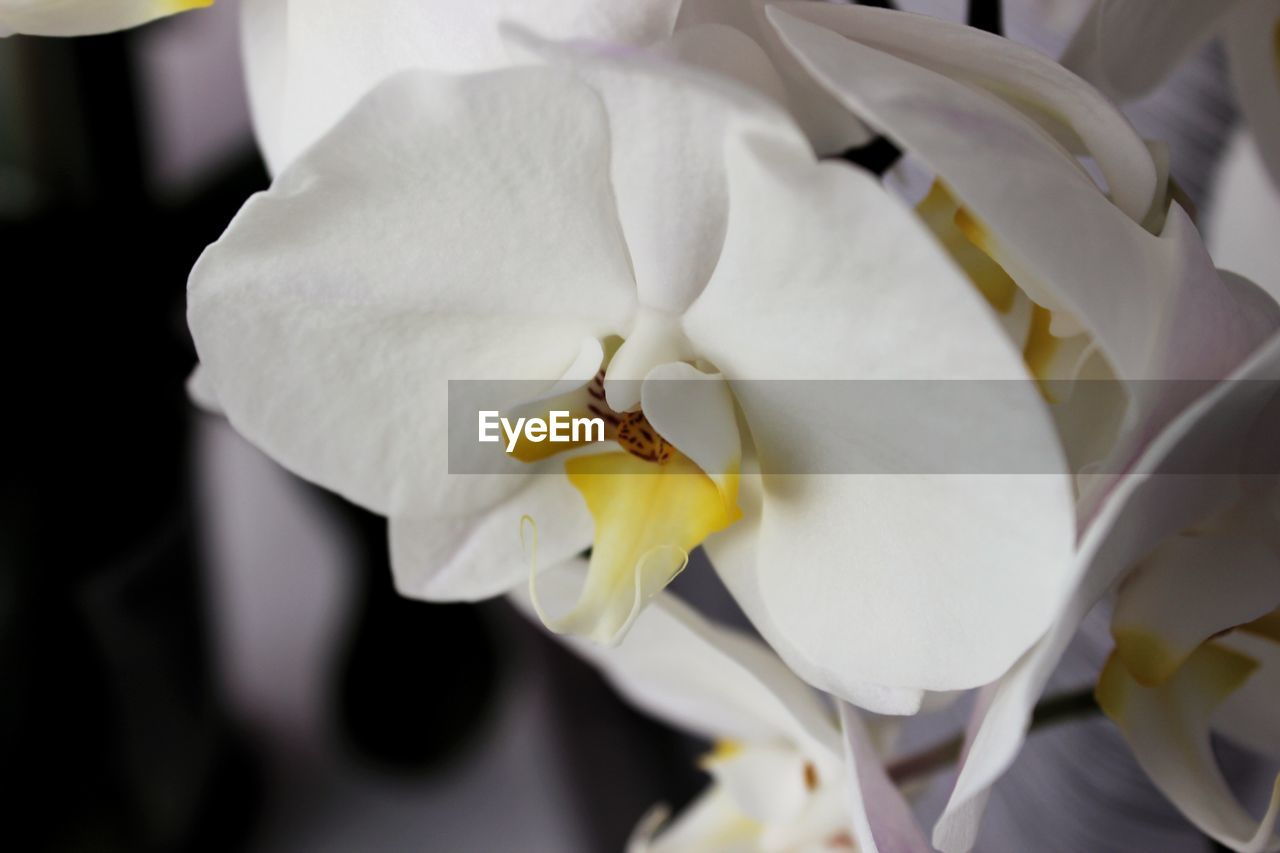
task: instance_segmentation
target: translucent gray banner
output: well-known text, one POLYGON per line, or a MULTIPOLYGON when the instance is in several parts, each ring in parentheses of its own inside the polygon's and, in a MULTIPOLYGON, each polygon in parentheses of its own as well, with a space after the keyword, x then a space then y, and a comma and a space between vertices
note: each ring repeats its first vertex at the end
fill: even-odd
POLYGON ((619 413, 608 406, 598 382, 578 387, 546 381, 449 381, 449 472, 455 474, 530 473, 539 461, 613 451, 618 464, 598 459, 592 472, 661 473, 662 465, 637 467, 626 455, 664 463, 686 451, 711 475, 732 455, 717 452, 736 443, 762 473, 777 475, 886 474, 1040 474, 1083 470, 1093 474, 1123 474, 1156 438, 1168 443, 1173 423, 1180 438, 1160 472, 1169 474, 1280 475, 1280 384, 1274 381, 1142 381, 1086 380, 1040 383, 1018 380, 751 380, 729 382, 737 424, 724 421, 724 384, 718 381, 646 380, 612 399, 642 398, 641 405, 619 413))

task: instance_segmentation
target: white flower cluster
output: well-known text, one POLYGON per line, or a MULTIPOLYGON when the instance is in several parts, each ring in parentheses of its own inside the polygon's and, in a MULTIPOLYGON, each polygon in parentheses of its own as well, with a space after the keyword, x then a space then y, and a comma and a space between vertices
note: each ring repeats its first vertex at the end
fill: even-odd
MULTIPOLYGON (((1279 850, 1280 779, 1264 817, 1240 806, 1213 759, 1211 734, 1280 755, 1280 315, 1275 284, 1215 269, 1159 143, 1141 138, 1115 103, 1149 92, 1199 43, 1222 37, 1252 139, 1237 146, 1253 177, 1228 181, 1216 205, 1250 234, 1258 269, 1274 274, 1280 186, 1280 0, 1097 0, 1061 62, 996 34, 890 8, 778 0, 243 0, 245 63, 259 141, 275 182, 249 202, 190 274, 189 321, 203 367, 193 381, 242 434, 294 472, 389 518, 393 569, 402 594, 440 601, 507 595, 595 663, 637 705, 721 743, 706 761, 712 787, 674 821, 656 813, 636 830, 635 850, 970 850, 989 791, 1018 754, 1049 676, 1088 611, 1110 597, 1115 651, 1098 677, 1096 696, 1156 785, 1207 835, 1234 851, 1279 850), (511 438, 486 473, 449 470, 449 382, 486 379, 536 391, 498 401, 503 411, 595 419, 604 436, 551 444, 511 438), (951 800, 928 840, 898 788, 912 769, 895 750, 893 720, 967 689, 980 689, 951 800), (919 394, 833 416, 820 395, 760 391, 762 381, 963 382, 964 405, 929 407, 919 394), (764 642, 708 623, 664 589, 700 546, 764 642), (890 144, 935 179, 923 199, 903 200, 845 153, 890 144), (1008 470, 949 471, 937 456, 953 436, 1000 434, 1008 470)), ((58 35, 115 29, 200 3, 129 0, 0 0, 0 29, 58 35)))

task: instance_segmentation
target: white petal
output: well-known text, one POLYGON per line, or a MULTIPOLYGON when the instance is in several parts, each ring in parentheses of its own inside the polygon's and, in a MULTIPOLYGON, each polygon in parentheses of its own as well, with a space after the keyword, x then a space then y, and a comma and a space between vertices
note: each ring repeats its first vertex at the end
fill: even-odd
POLYGON ((274 24, 264 33, 245 32, 246 65, 251 93, 273 92, 272 96, 252 98, 259 141, 269 163, 277 172, 331 127, 361 96, 394 73, 416 67, 459 74, 497 69, 512 64, 498 27, 503 22, 522 23, 548 38, 643 44, 670 35, 679 0, 662 0, 633 4, 602 4, 588 0, 384 0, 374 9, 348 0, 249 0, 249 9, 256 21, 270 20, 274 24))
POLYGON ((1248 657, 1213 643, 1201 647, 1169 681, 1157 688, 1145 688, 1132 679, 1125 667, 1114 657, 1101 674, 1097 691, 1100 705, 1122 731, 1140 765, 1155 784, 1202 832, 1229 848, 1244 853, 1280 850, 1280 839, 1273 834, 1280 808, 1280 778, 1276 779, 1268 812, 1260 823, 1239 805, 1217 765, 1209 738, 1209 720, 1217 705, 1249 679, 1258 664, 1248 657))
POLYGON ((1150 447, 1090 521, 1077 558, 1078 585, 1050 631, 991 690, 990 701, 976 710, 975 732, 946 809, 934 828, 933 844, 948 853, 971 849, 990 788, 1010 766, 1024 741, 1031 714, 1044 687, 1084 616, 1124 573, 1166 537, 1232 505, 1239 497, 1239 484, 1222 458, 1241 446, 1270 392, 1263 380, 1280 381, 1280 336, 1276 336, 1235 375, 1236 381, 1219 384, 1175 420, 1150 447), (1186 474, 1161 475, 1160 471, 1208 471, 1203 477, 1186 474))
POLYGON ((834 850, 847 849, 850 836, 850 823, 847 812, 845 789, 842 777, 828 783, 821 780, 818 788, 810 792, 799 812, 785 821, 772 823, 764 827, 760 841, 762 849, 793 851, 797 853, 830 853, 834 850))
POLYGON ((643 379, 650 371, 663 364, 688 360, 695 355, 680 326, 677 318, 665 312, 642 306, 636 313, 634 321, 625 334, 625 340, 608 364, 604 385, 607 404, 616 412, 626 412, 641 404, 643 379))
POLYGON ((1084 20, 1062 58, 1063 65, 1079 74, 1111 97, 1121 100, 1133 99, 1149 92, 1167 77, 1175 67, 1197 47, 1213 35, 1218 24, 1241 0, 1097 0, 1084 20))
POLYGON ((789 823, 799 815, 809 794, 806 783, 806 758, 793 747, 767 744, 734 744, 705 758, 702 765, 712 776, 716 783, 725 789, 744 814, 761 824, 789 823))
POLYGON ((16 33, 44 36, 73 36, 105 33, 134 27, 158 18, 210 5, 214 0, 0 0, 0 35, 16 33))
POLYGON ((1280 553, 1264 529, 1247 526, 1243 521, 1228 527, 1185 533, 1165 541, 1131 573, 1119 590, 1111 623, 1118 657, 1137 681, 1148 686, 1164 682, 1203 643, 1215 635, 1258 618, 1280 605, 1280 553))
POLYGON ((743 814, 727 791, 718 786, 711 786, 700 795, 673 820, 663 824, 668 812, 660 807, 652 810, 635 830, 627 845, 627 853, 702 853, 712 850, 722 853, 758 853, 759 826, 743 814))
MULTIPOLYGON (((727 26, 745 34, 764 50, 781 81, 784 92, 779 100, 785 104, 801 126, 819 154, 836 154, 848 148, 866 144, 872 138, 872 133, 814 81, 785 47, 765 18, 766 0, 685 0, 681 5, 676 27, 678 36, 683 32, 708 24, 727 26)), ((766 91, 774 92, 771 84, 766 91)))
MULTIPOLYGON (((730 140, 754 136, 811 158, 811 149, 797 127, 776 104, 728 79, 641 53, 626 54, 609 47, 568 46, 539 40, 522 31, 509 28, 511 42, 548 61, 569 63, 601 93, 607 106, 613 150, 611 176, 617 197, 619 217, 629 247, 641 305, 677 317, 696 299, 715 267, 725 235, 728 201, 724 151, 730 140)), ((744 41, 741 49, 758 52, 756 45, 744 41)))
POLYGON ((1033 299, 1051 309, 1066 312, 1088 330, 1121 379, 1190 378, 1216 379, 1226 376, 1259 341, 1251 309, 1238 303, 1232 289, 1218 280, 1188 218, 1175 207, 1160 238, 1149 234, 1132 218, 1105 198, 1070 155, 1031 119, 994 95, 774 10, 772 16, 787 40, 816 75, 863 117, 931 166, 972 213, 987 247, 1033 299))
POLYGON ((840 717, 845 739, 845 752, 850 782, 849 799, 854 834, 860 853, 925 853, 932 850, 905 799, 887 775, 880 756, 876 754, 871 738, 857 710, 843 703, 840 707, 840 717))
MULTIPOLYGON (((815 759, 838 761, 839 735, 830 712, 812 690, 796 678, 768 648, 741 633, 710 623, 669 593, 662 593, 638 616, 622 642, 610 648, 574 637, 561 638, 574 650, 600 667, 617 689, 647 712, 712 740, 794 743, 815 759)), ((538 582, 539 596, 551 610, 564 610, 573 603, 583 582, 586 562, 579 559, 561 569, 545 572, 538 582)), ((528 616, 534 611, 526 591, 516 591, 511 598, 528 616)))
MULTIPOLYGON (((601 338, 624 326, 634 295, 606 176, 609 156, 606 120, 598 96, 562 71, 543 68, 453 80, 413 71, 378 88, 332 134, 242 210, 223 237, 207 250, 191 275, 188 315, 198 351, 217 397, 237 429, 293 471, 376 511, 409 517, 477 512, 519 487, 521 477, 448 473, 448 381, 457 379, 554 380, 574 362, 584 338, 601 338)), ((495 449, 492 470, 523 473, 525 468, 495 449)))
POLYGON ((593 523, 581 496, 561 473, 553 471, 520 479, 520 487, 494 505, 472 513, 453 516, 392 516, 389 527, 393 575, 398 591, 407 597, 435 601, 476 601, 499 595, 528 583, 531 565, 539 570, 555 566, 581 553, 593 543, 593 523), (532 548, 535 535, 538 549, 532 548))
POLYGON ((1145 144, 1120 111, 1086 83, 1034 49, 976 29, 925 15, 908 15, 871 7, 789 2, 777 4, 777 9, 949 77, 992 92, 1042 125, 1071 148, 1091 155, 1106 179, 1114 202, 1134 219, 1142 220, 1156 199, 1159 186, 1156 167, 1145 144))
POLYGON ((287 151, 284 144, 289 90, 289 69, 288 30, 291 0, 240 0, 240 30, 241 54, 250 112, 256 138, 270 175, 278 174, 297 151, 287 151))
POLYGON ((1206 221, 1206 242, 1216 265, 1242 275, 1259 285, 1275 298, 1280 299, 1280 251, 1274 243, 1274 235, 1280 232, 1280 190, 1269 179, 1255 139, 1247 133, 1239 132, 1233 138, 1219 168, 1206 221))
POLYGON ((188 378, 186 388, 188 396, 197 407, 211 414, 222 415, 222 410, 217 401, 214 390, 206 373, 198 363, 188 378))
MULTIPOLYGON (((860 685, 939 690, 976 686, 997 677, 1044 631, 1060 603, 1075 533, 1071 486, 1048 410, 993 312, 908 210, 865 173, 842 164, 813 165, 761 144, 728 149, 732 210, 724 251, 711 282, 684 318, 692 345, 729 379, 766 472, 757 541, 740 556, 711 554, 735 595, 759 601, 765 613, 743 604, 766 637, 804 678, 853 702, 860 685), (932 400, 947 417, 920 417, 932 400), (1000 439, 993 438, 995 411, 1000 412, 1000 439)), ((748 536, 745 519, 718 539, 748 536)))
POLYGON ((731 486, 736 494, 736 483, 741 467, 741 446, 732 394, 728 385, 719 374, 707 374, 686 363, 671 363, 656 367, 645 377, 642 393, 642 408, 651 425, 714 480, 728 501, 736 496, 727 494, 731 486))
MULTIPOLYGON (((727 76, 766 96, 785 107, 788 99, 785 85, 770 58, 751 37, 739 29, 719 23, 711 23, 685 27, 679 26, 671 39, 654 47, 655 53, 727 76)), ((685 2, 682 12, 687 11, 689 4, 685 2)))
POLYGON ((742 479, 738 501, 744 515, 732 528, 707 540, 705 547, 718 574, 757 630, 798 676, 861 707, 881 714, 910 715, 919 712, 924 696, 924 690, 861 682, 829 669, 825 660, 806 647, 795 644, 787 633, 779 628, 760 591, 757 542, 759 534, 761 493, 758 483, 758 472, 749 466, 742 479))
POLYGON ((1227 21, 1224 35, 1236 96, 1269 171, 1273 188, 1280 187, 1280 7, 1272 0, 1244 0, 1227 21))

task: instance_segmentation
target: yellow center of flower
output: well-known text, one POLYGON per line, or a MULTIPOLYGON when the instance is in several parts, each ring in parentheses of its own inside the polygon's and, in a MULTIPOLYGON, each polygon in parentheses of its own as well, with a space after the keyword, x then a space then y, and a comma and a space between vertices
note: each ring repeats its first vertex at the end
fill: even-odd
MULTIPOLYGON (((656 429, 642 410, 618 412, 607 405, 604 389, 605 371, 603 367, 570 403, 556 403, 571 407, 573 416, 597 417, 604 421, 604 443, 614 442, 621 450, 575 455, 563 462, 566 476, 582 497, 594 521, 595 531, 587 579, 577 602, 568 613, 557 617, 544 612, 536 594, 536 566, 530 583, 534 604, 548 627, 559 632, 584 635, 603 643, 618 642, 645 603, 684 569, 690 553, 709 536, 732 525, 742 515, 737 503, 738 472, 717 472, 714 479, 656 429)), ((511 454, 522 461, 535 462, 572 448, 580 449, 596 442, 584 441, 554 445, 521 440, 511 454)))

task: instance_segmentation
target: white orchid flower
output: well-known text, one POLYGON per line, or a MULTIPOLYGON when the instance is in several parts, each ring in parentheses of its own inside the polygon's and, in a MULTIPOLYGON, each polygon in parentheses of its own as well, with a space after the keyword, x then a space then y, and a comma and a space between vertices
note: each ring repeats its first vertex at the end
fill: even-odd
MULTIPOLYGON (((1252 435, 1270 441, 1268 432, 1254 433, 1260 417, 1280 386, 1280 335, 1273 335, 1229 380, 1218 385, 1174 420, 1144 453, 1092 521, 1080 547, 1081 578, 1077 590, 1052 630, 1006 675, 988 690, 948 806, 935 828, 933 842, 944 852, 971 849, 990 787, 1012 763, 1024 739, 1034 705, 1081 621, 1098 600, 1145 559, 1160 558, 1161 542, 1184 531, 1193 532, 1207 520, 1241 502, 1241 479, 1230 475, 1239 449, 1252 435)), ((1246 589, 1258 590, 1252 579, 1265 572, 1266 551, 1232 539, 1209 539, 1231 561, 1206 567, 1216 583, 1223 582, 1222 593, 1233 598, 1240 592, 1230 581, 1244 576, 1246 589)), ((1188 646, 1187 635, 1170 630, 1164 644, 1170 649, 1183 648, 1182 654, 1152 656, 1153 660, 1182 660, 1188 646)), ((1139 638, 1135 658, 1154 645, 1139 638)), ((1140 720, 1145 712, 1129 712, 1128 719, 1140 720)), ((1174 801, 1185 807, 1182 797, 1174 801)))
POLYGON ((1073 152, 1086 151, 1123 174, 1121 151, 1139 163, 1141 142, 1098 93, 1027 49, 943 22, 922 24, 936 50, 907 58, 879 46, 875 28, 844 26, 841 20, 888 21, 886 13, 788 4, 771 18, 808 69, 863 118, 934 169, 942 184, 921 205, 921 213, 997 308, 1003 299, 1008 328, 1023 341, 1031 369, 1047 378, 1076 376, 1093 361, 1095 374, 1120 380, 1100 387, 1126 390, 1133 404, 1108 435, 1101 416, 1114 408, 1072 399, 1054 405, 1073 466, 1105 459, 1108 476, 1086 480, 1077 514, 1085 534, 1079 550, 1077 594, 1051 633, 992 689, 948 808, 935 831, 934 842, 947 851, 971 847, 988 788, 1016 755, 1040 691, 1085 612, 1128 569, 1158 542, 1222 509, 1224 477, 1162 477, 1178 445, 1231 447, 1229 425, 1247 424, 1259 382, 1275 373, 1275 344, 1262 345, 1280 321, 1275 304, 1247 282, 1215 272, 1184 212, 1161 191, 1162 169, 1147 155, 1155 182, 1123 195, 1108 176, 1109 198, 1082 170, 1073 152), (1028 114, 1025 99, 990 83, 1020 75, 1076 108, 1045 110, 1047 116, 1080 116, 1077 124, 1028 114), (1003 70, 979 75, 961 58, 984 52, 1003 70), (1203 397, 1207 384, 1162 380, 1225 378, 1238 379, 1203 397), (1095 111, 1107 117, 1085 138, 1083 117, 1095 111), (1034 304, 1030 323, 1018 315, 1023 298, 1034 304), (1045 359, 1045 347, 1071 359, 1045 359))
POLYGON ((336 122, 369 89, 397 72, 418 67, 452 74, 501 69, 525 60, 519 53, 512 54, 499 32, 503 25, 518 25, 548 39, 588 41, 624 50, 659 45, 672 56, 739 79, 788 108, 821 152, 833 152, 868 141, 868 131, 807 77, 764 21, 764 0, 640 0, 631 4, 582 0, 378 0, 375 8, 339 0, 245 0, 242 20, 247 82, 260 145, 271 171, 277 172, 336 122))
POLYGON ((159 18, 211 5, 215 0, 0 0, 0 37, 17 33, 42 36, 71 36, 100 34, 134 27, 159 18))
MULTIPOLYGON (((1259 821, 1239 804, 1217 768, 1210 741, 1211 728, 1272 756, 1280 756, 1280 724, 1274 710, 1280 700, 1280 477, 1250 477, 1250 490, 1241 502, 1209 522, 1164 542, 1138 565, 1119 589, 1111 626, 1117 648, 1099 678, 1097 697, 1102 709, 1117 723, 1149 777, 1200 830, 1226 847, 1246 853, 1280 850, 1280 838, 1273 833, 1280 810, 1280 777, 1276 778, 1267 814, 1259 821)), ((1263 421, 1258 437, 1273 447, 1280 424, 1280 393, 1272 399, 1272 419, 1263 421)))
POLYGON ((937 184, 920 205, 920 213, 1004 319, 1051 403, 1071 469, 1081 475, 1080 523, 1082 527, 1148 441, 1203 388, 1192 384, 1151 380, 1220 379, 1228 374, 1267 332, 1268 322, 1252 286, 1217 274, 1185 212, 1168 198, 1166 165, 1101 94, 1038 52, 990 34, 940 20, 876 9, 787 2, 770 8, 769 16, 784 41, 816 80, 860 117, 935 172, 937 184), (1107 181, 1104 193, 1079 160, 1089 155, 1107 181))
POLYGON ((1237 427, 1227 430, 1228 445, 1241 457, 1242 479, 1225 493, 1236 497, 1226 508, 1160 543, 1129 572, 1118 589, 1111 621, 1115 650, 1100 676, 1096 695, 1103 710, 1117 723, 1150 778, 1201 831, 1229 849, 1252 853, 1280 850, 1275 828, 1280 809, 1280 776, 1275 781, 1269 806, 1261 820, 1249 814, 1237 801, 1217 767, 1210 740, 1211 730, 1273 757, 1280 756, 1280 726, 1273 711, 1280 699, 1280 443, 1280 346, 1274 345, 1255 375, 1270 378, 1232 394, 1241 414, 1263 409, 1244 435, 1237 427))
POLYGON ((475 599, 504 592, 528 576, 529 559, 516 534, 524 515, 537 525, 538 560, 550 565, 593 545, 591 573, 580 602, 554 625, 613 641, 700 542, 756 626, 803 678, 840 696, 885 710, 914 711, 921 692, 984 684, 1002 672, 1045 630, 1060 604, 1073 533, 1070 489, 1052 424, 1020 358, 983 300, 906 210, 868 176, 841 163, 817 163, 805 138, 779 109, 723 79, 637 56, 580 56, 566 64, 453 78, 409 72, 381 86, 242 212, 191 274, 188 315, 210 389, 236 428, 290 469, 390 518, 393 566, 404 594, 433 599, 475 599), (651 433, 644 447, 628 436, 526 465, 493 448, 490 476, 448 473, 447 405, 449 379, 517 379, 602 396, 613 416, 643 423, 651 433), (781 406, 750 384, 757 380, 940 379, 1017 379, 961 384, 972 393, 945 418, 921 417, 918 396, 850 412, 808 395, 781 406), (1017 441, 997 452, 1045 461, 1041 474, 936 474, 956 436, 985 436, 997 425, 1017 441), (695 413, 683 406, 670 378, 705 377, 720 403, 695 413), (755 478, 748 468, 763 459, 786 470, 868 472, 755 478), (641 458, 678 447, 667 467, 641 458))
POLYGON ((1165 187, 1166 169, 1118 111, 1095 90, 1036 51, 978 30, 921 16, 904 26, 903 12, 787 2, 773 7, 769 15, 785 41, 811 73, 850 109, 932 169, 945 191, 921 203, 926 219, 949 215, 954 227, 933 227, 950 247, 957 235, 985 257, 966 263, 976 282, 1008 316, 1038 376, 1074 376, 1096 352, 1119 380, 1224 378, 1265 335, 1249 285, 1219 280, 1186 214, 1169 200, 1165 187), (1188 323, 1201 322, 1206 332, 1220 328, 1202 317, 1207 308, 1232 332, 1190 341, 1182 332, 1188 323), (1107 183, 1105 195, 1078 160, 1083 153, 1095 160, 1107 183), (1026 310, 1024 296, 1040 311, 1026 310))
MULTIPOLYGON (((853 708, 842 704, 839 714, 758 640, 706 620, 669 593, 661 593, 637 620, 625 640, 613 648, 569 638, 570 647, 597 666, 623 696, 648 713, 716 744, 701 765, 711 777, 710 788, 670 822, 665 808, 655 808, 638 826, 629 849, 634 853, 693 853, 697 851, 787 851, 856 849, 866 853, 928 849, 904 801, 885 773, 882 758, 897 730, 885 720, 865 722, 853 708), (901 839, 911 839, 915 846, 903 846, 901 839)), ((587 566, 580 560, 544 574, 541 594, 555 606, 571 605, 587 566)), ((537 619, 532 601, 523 591, 512 598, 526 614, 537 619)))
POLYGON ((1280 850, 1280 837, 1274 833, 1280 809, 1280 777, 1276 781, 1265 815, 1259 820, 1240 805, 1217 766, 1210 738, 1215 729, 1233 739, 1232 713, 1247 721, 1244 731, 1261 738, 1271 757, 1280 757, 1276 747, 1280 737, 1274 722, 1265 717, 1264 708, 1273 711, 1280 696, 1280 636, 1261 636, 1249 627, 1198 648, 1170 678, 1155 685, 1142 685, 1117 657, 1111 658, 1101 674, 1098 690, 1099 703, 1124 734, 1137 759, 1154 783, 1201 831, 1229 849, 1249 853, 1280 850), (1218 725, 1218 716, 1226 716, 1227 726, 1218 725))
POLYGON ((1129 100, 1148 93, 1166 78, 1193 51, 1211 38, 1220 37, 1226 49, 1237 99, 1260 148, 1273 181, 1280 186, 1280 1, 1266 0, 1096 0, 1061 61, 1116 100, 1129 100))

